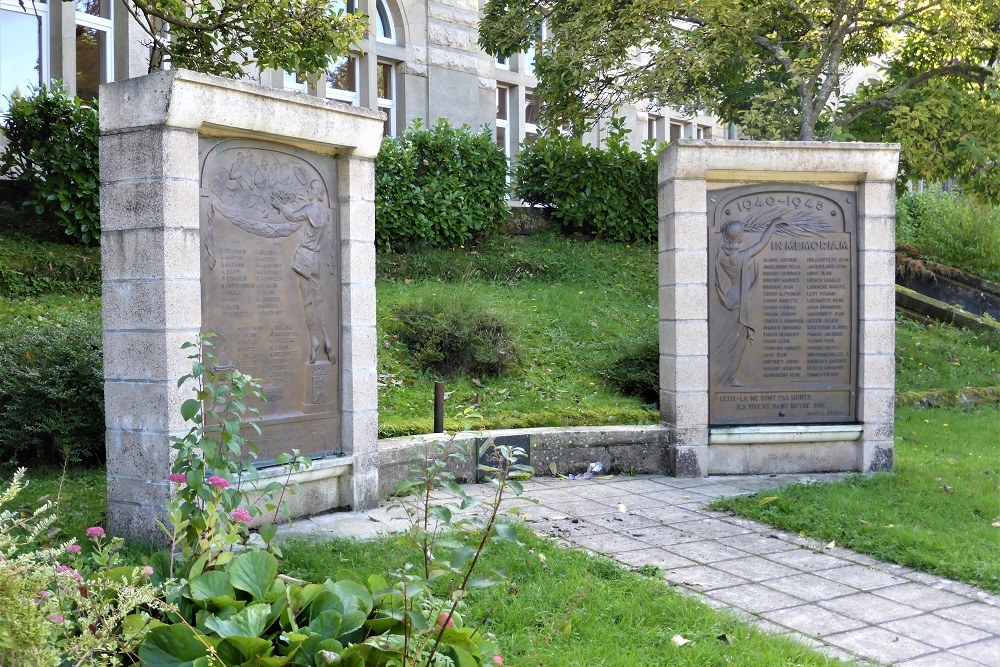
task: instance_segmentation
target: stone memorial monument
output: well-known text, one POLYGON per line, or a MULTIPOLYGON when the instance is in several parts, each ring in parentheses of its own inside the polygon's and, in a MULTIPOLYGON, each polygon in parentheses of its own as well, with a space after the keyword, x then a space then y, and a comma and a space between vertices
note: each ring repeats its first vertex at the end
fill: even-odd
POLYGON ((171 436, 182 436, 190 426, 181 419, 179 405, 191 395, 191 386, 177 387, 177 379, 191 369, 183 343, 211 331, 219 369, 237 369, 261 379, 268 400, 260 404, 262 434, 257 439, 263 478, 284 473, 267 465, 280 453, 298 449, 315 460, 311 468, 293 476, 301 492, 289 499, 294 516, 343 507, 372 507, 378 500, 374 264, 374 160, 383 134, 381 113, 179 69, 109 84, 101 89, 101 200, 104 332, 109 521, 116 534, 153 538, 170 492, 171 436))
POLYGON ((660 332, 662 421, 670 430, 668 462, 677 476, 888 469, 892 465, 894 394, 894 191, 899 149, 893 145, 722 141, 679 141, 660 156, 660 332))

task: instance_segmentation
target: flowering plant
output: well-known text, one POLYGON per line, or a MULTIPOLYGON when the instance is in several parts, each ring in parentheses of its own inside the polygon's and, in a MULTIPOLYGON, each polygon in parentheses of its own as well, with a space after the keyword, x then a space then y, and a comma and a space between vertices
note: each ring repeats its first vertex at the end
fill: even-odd
MULTIPOLYGON (((268 510, 276 515, 288 509, 282 498, 290 480, 259 485, 257 470, 253 466, 259 451, 257 445, 245 436, 248 430, 260 435, 260 428, 254 419, 260 417, 259 410, 249 403, 253 400, 266 400, 258 380, 237 370, 222 370, 212 352, 211 335, 205 335, 196 342, 185 343, 182 347, 191 350, 192 370, 177 381, 179 387, 190 381, 194 384, 195 397, 187 400, 181 406, 182 416, 193 425, 184 437, 171 439, 176 454, 168 480, 175 485, 175 494, 168 506, 169 526, 162 526, 172 543, 169 575, 173 577, 179 564, 181 574, 190 577, 222 566, 233 557, 233 548, 238 544, 245 544, 249 535, 248 524, 268 510)), ((309 465, 309 459, 295 452, 278 456, 277 462, 292 471, 309 465)), ((269 547, 275 532, 274 524, 265 524, 260 529, 261 536, 269 547)))

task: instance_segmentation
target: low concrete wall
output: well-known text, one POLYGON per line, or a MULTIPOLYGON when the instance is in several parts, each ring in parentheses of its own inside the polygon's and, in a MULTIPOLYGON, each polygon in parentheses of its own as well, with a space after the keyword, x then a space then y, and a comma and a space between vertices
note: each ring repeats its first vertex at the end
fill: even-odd
POLYGON ((555 463, 559 474, 584 472, 590 463, 601 462, 606 471, 614 473, 643 474, 666 473, 668 430, 660 426, 632 426, 580 427, 489 430, 454 434, 429 434, 381 439, 378 443, 379 465, 379 491, 382 498, 392 494, 398 482, 411 476, 408 471, 415 465, 420 465, 433 442, 454 438, 455 444, 466 449, 463 457, 449 459, 449 469, 461 481, 474 481, 476 477, 478 452, 493 438, 500 444, 523 447, 528 453, 528 463, 534 467, 538 475, 550 474, 550 463, 555 463))

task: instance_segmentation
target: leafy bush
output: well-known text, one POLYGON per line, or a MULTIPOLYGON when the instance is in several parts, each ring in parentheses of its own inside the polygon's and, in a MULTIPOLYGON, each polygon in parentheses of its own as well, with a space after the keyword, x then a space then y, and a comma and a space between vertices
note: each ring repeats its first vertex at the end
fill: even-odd
POLYGON ((13 93, 8 114, 3 122, 2 131, 9 144, 0 158, 0 175, 18 180, 27 187, 24 205, 43 218, 57 222, 72 240, 86 244, 99 242, 100 226, 99 211, 98 116, 95 110, 82 104, 80 98, 70 96, 59 86, 38 88, 30 98, 13 93))
POLYGON ((652 405, 659 404, 659 343, 655 340, 638 344, 617 358, 611 366, 605 370, 604 375, 607 380, 625 395, 637 397, 652 405))
POLYGON ((505 156, 495 144, 487 128, 473 136, 467 126, 454 128, 444 119, 439 119, 436 125, 424 130, 417 121, 398 138, 385 137, 376 164, 376 241, 379 248, 401 252, 416 246, 436 246, 455 247, 480 240, 500 227, 508 213, 505 199, 507 164, 505 156))
POLYGON ((104 459, 104 406, 101 328, 99 322, 75 316, 32 321, 16 320, 4 326, 0 333, 0 433, 0 459, 5 463, 43 461, 99 461, 104 459))
POLYGON ((657 160, 651 148, 643 154, 631 150, 626 140, 628 132, 624 127, 622 119, 616 119, 604 149, 583 144, 580 140, 554 132, 544 134, 535 142, 522 149, 517 158, 514 194, 528 204, 547 207, 550 216, 566 233, 578 233, 617 241, 650 240, 656 238, 658 221, 657 204, 657 160))
POLYGON ((897 202, 897 244, 909 244, 917 247, 924 257, 994 280, 1000 280, 1000 207, 985 205, 959 193, 951 193, 936 189, 904 194, 897 202))
POLYGON ((506 324, 498 315, 465 303, 432 298, 402 305, 395 309, 394 316, 399 321, 399 339, 410 350, 417 365, 447 376, 463 373, 473 375, 501 375, 516 363, 514 345, 506 324))

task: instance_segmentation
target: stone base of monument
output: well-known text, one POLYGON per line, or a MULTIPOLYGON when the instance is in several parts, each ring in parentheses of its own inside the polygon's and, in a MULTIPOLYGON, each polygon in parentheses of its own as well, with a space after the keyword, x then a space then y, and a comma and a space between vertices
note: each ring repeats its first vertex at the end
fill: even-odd
POLYGON ((681 140, 664 149, 659 161, 660 399, 662 423, 669 429, 668 470, 676 476, 831 471, 879 471, 892 466, 894 401, 895 192, 898 146, 887 144, 681 140))
MULTIPOLYGON (((368 508, 378 501, 377 404, 375 305, 374 158, 381 146, 383 114, 296 93, 176 69, 104 85, 101 90, 100 141, 104 347, 109 523, 116 535, 163 540, 158 524, 170 495, 171 437, 185 436, 190 425, 181 418, 180 405, 194 394, 192 383, 176 384, 193 363, 181 345, 213 332, 213 359, 203 359, 221 373, 236 369, 260 379, 268 401, 253 405, 261 412, 260 459, 264 463, 294 449, 317 460, 311 469, 295 475, 303 490, 292 502, 293 514, 311 514, 340 507, 368 508)), ((281 473, 264 468, 265 477, 281 473)))

